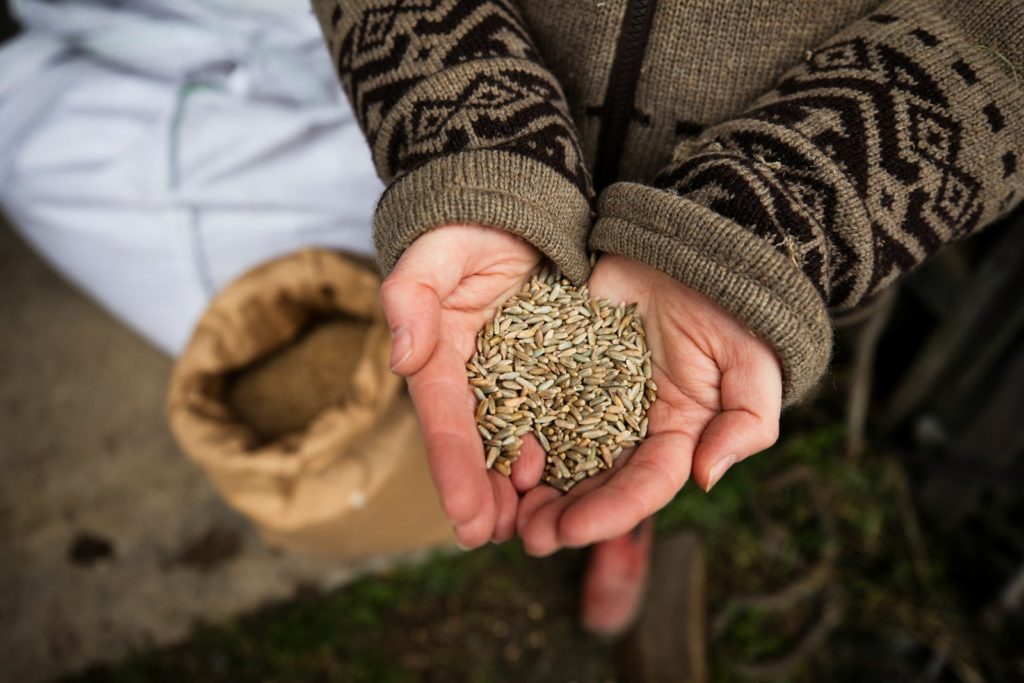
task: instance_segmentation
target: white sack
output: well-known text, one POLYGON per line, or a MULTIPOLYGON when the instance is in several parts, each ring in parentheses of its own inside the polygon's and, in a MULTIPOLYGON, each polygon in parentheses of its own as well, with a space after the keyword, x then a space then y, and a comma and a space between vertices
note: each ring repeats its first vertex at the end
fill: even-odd
POLYGON ((73 1, 13 0, 12 9, 27 28, 24 34, 0 47, 0 201, 16 229, 55 267, 148 339, 171 354, 180 351, 213 292, 252 266, 304 246, 319 246, 371 254, 370 225, 374 204, 383 186, 375 177, 366 144, 338 85, 307 0, 83 0, 73 1))

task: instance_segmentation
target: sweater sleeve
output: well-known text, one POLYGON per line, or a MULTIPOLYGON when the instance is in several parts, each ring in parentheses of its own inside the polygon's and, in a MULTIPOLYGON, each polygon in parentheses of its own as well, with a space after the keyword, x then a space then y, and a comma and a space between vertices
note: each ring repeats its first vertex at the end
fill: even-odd
POLYGON ((784 401, 792 404, 822 376, 829 361, 832 339, 830 316, 860 307, 947 243, 975 232, 1008 212, 1024 198, 1024 3, 1018 0, 891 0, 811 53, 744 114, 708 129, 689 153, 680 152, 649 186, 620 182, 603 191, 589 245, 595 250, 622 254, 646 262, 719 302, 775 348, 784 371, 784 401))
POLYGON ((370 146, 377 172, 388 186, 375 215, 374 237, 382 270, 389 273, 405 249, 420 235, 435 227, 456 222, 502 228, 532 243, 576 283, 585 280, 589 272, 585 241, 590 227, 590 182, 565 99, 558 82, 544 66, 521 18, 509 0, 437 0, 430 2, 395 2, 391 0, 314 0, 314 6, 343 87, 370 146))

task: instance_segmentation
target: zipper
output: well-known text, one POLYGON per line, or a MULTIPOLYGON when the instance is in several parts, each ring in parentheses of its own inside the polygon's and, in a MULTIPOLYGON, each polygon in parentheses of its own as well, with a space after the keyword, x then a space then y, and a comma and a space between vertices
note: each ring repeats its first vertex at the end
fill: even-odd
POLYGON ((598 137, 598 145, 594 176, 595 190, 599 192, 616 180, 624 149, 625 139, 634 112, 636 91, 652 26, 657 0, 628 0, 611 69, 604 102, 602 106, 602 122, 598 137))

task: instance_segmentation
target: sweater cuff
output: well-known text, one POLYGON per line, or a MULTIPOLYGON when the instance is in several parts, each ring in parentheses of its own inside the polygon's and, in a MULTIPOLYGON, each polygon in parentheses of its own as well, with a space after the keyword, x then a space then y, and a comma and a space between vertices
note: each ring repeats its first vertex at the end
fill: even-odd
POLYGON ((719 303, 774 348, 783 370, 783 404, 794 404, 810 390, 825 371, 831 354, 832 332, 826 306, 814 286, 794 262, 741 226, 703 206, 663 190, 632 183, 616 183, 605 190, 598 205, 599 217, 590 235, 590 249, 625 256, 650 265, 719 303))
POLYGON ((386 276, 393 269, 404 250, 419 236, 436 227, 453 224, 481 225, 505 230, 529 242, 545 255, 575 284, 583 284, 589 275, 590 267, 586 251, 586 238, 591 218, 589 202, 574 183, 548 166, 517 154, 498 150, 481 150, 458 153, 436 159, 396 180, 385 192, 378 206, 374 222, 374 233, 380 267, 386 276))

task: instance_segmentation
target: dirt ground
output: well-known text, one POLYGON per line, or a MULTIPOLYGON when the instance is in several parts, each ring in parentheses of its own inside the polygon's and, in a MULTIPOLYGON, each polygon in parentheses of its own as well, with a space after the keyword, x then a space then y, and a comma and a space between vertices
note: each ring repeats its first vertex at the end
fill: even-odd
POLYGON ((306 591, 301 596, 231 622, 206 626, 196 631, 187 642, 171 648, 139 654, 112 667, 95 667, 62 683, 107 683, 201 681, 236 683, 276 681, 335 681, 346 683, 500 683, 504 681, 529 681, 533 683, 615 683, 621 680, 618 669, 620 645, 585 636, 577 624, 579 583, 585 552, 566 552, 540 561, 525 557, 514 543, 468 553, 436 557, 430 562, 369 577, 335 592, 306 591))
POLYGON ((224 618, 293 594, 298 585, 333 587, 352 578, 353 569, 277 556, 264 548, 243 520, 222 505, 200 471, 182 457, 171 439, 163 415, 164 392, 171 362, 54 275, 5 225, 0 224, 0 449, 0 660, 4 679, 29 683, 73 671, 95 662, 120 658, 134 649, 168 643, 186 636, 195 620, 224 618))

